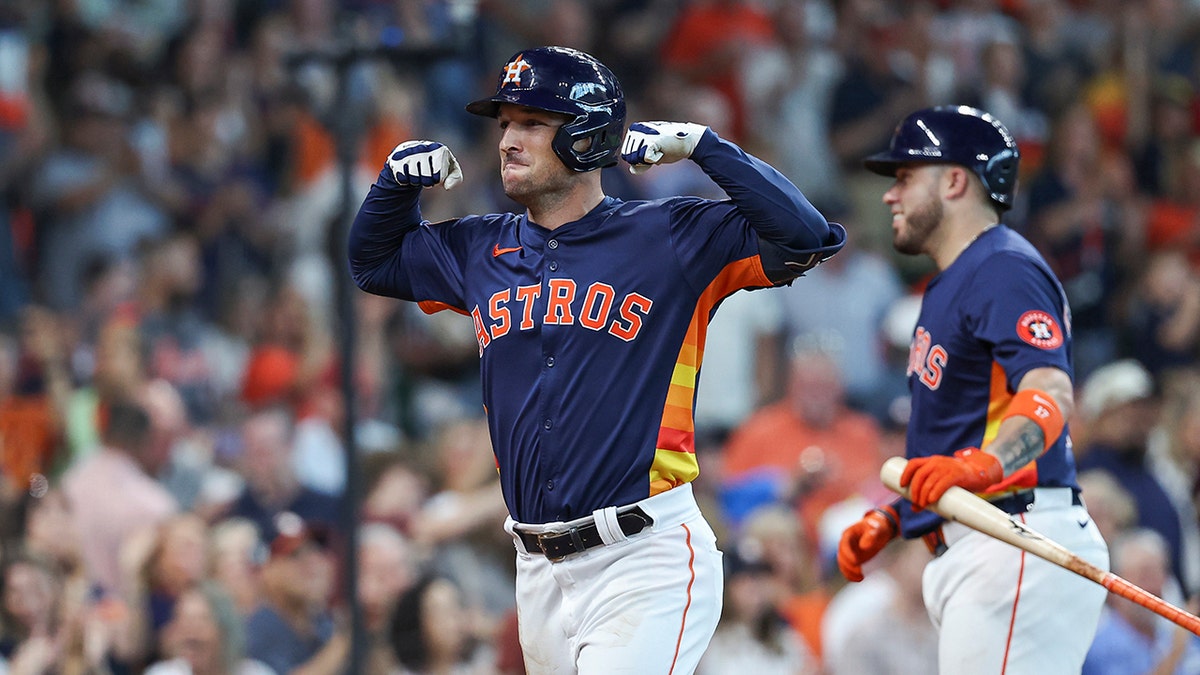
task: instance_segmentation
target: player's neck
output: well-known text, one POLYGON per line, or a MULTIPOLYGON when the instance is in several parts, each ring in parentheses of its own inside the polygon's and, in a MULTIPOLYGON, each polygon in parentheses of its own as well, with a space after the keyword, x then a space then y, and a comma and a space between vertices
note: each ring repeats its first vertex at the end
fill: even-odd
MULTIPOLYGON (((942 244, 931 256, 939 270, 945 270, 985 232, 996 226, 998 222, 994 217, 988 218, 971 218, 961 226, 952 230, 950 236, 946 237, 942 244)), ((943 227, 949 223, 943 223, 943 227)))
POLYGON ((580 219, 601 203, 605 196, 598 181, 587 181, 579 184, 573 189, 564 193, 545 196, 526 205, 528 219, 540 226, 552 231, 566 224, 580 219))

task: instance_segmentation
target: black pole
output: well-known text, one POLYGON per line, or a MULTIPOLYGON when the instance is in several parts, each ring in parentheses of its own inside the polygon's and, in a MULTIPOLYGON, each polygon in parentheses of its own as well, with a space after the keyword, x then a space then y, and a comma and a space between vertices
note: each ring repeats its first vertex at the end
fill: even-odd
POLYGON ((343 535, 344 596, 349 606, 350 648, 345 672, 356 675, 364 671, 367 637, 358 596, 358 530, 362 492, 361 464, 355 430, 358 414, 357 397, 354 380, 357 363, 357 326, 355 306, 356 289, 351 282, 347 259, 348 233, 360 196, 355 193, 353 182, 359 144, 365 124, 362 111, 352 99, 348 77, 350 69, 364 62, 382 60, 397 66, 424 64, 459 55, 462 51, 452 46, 430 47, 401 46, 364 47, 356 46, 296 53, 289 57, 288 64, 292 70, 313 63, 333 67, 336 82, 335 95, 329 110, 318 116, 335 137, 337 164, 340 175, 340 195, 336 215, 331 223, 326 250, 331 260, 339 341, 340 385, 343 402, 344 424, 342 432, 346 481, 340 505, 340 529, 343 535))
POLYGON ((338 210, 331 230, 332 240, 330 248, 340 334, 340 385, 343 397, 345 466, 346 481, 341 502, 341 518, 345 544, 344 556, 345 596, 350 612, 350 649, 346 672, 353 674, 362 673, 367 642, 361 607, 358 598, 358 529, 361 494, 360 458, 355 430, 358 408, 354 377, 357 367, 357 326, 355 306, 355 292, 347 267, 347 240, 355 199, 353 181, 358 143, 362 126, 356 115, 348 114, 351 108, 347 71, 353 62, 339 60, 336 65, 336 93, 333 110, 329 120, 335 134, 340 180, 340 195, 338 210))

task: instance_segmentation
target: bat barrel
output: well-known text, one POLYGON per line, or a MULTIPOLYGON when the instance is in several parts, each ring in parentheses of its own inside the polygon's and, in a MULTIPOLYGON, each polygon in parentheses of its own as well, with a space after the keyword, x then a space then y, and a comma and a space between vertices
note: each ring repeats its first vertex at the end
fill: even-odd
POLYGON ((1135 603, 1183 627, 1200 637, 1200 618, 1173 605, 1117 575, 1108 572, 1101 584, 1112 593, 1135 603))

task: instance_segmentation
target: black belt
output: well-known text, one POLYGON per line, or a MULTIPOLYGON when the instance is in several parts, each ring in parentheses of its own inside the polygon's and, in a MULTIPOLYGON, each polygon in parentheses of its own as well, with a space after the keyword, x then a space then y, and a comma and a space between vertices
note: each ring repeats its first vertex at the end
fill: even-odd
MULTIPOLYGON (((1028 511, 1033 507, 1035 500, 1035 489, 1026 489, 995 500, 989 500, 990 504, 1011 515, 1018 515, 1028 511)), ((1079 490, 1070 487, 1072 494, 1072 505, 1079 507, 1082 503, 1079 490)), ((1058 489, 1056 488, 1041 488, 1045 489, 1058 489)))
MULTIPOLYGON (((581 552, 604 544, 594 520, 574 527, 564 531, 555 531, 538 534, 515 529, 527 552, 543 554, 552 561, 557 562, 572 554, 581 552)), ((653 520, 640 507, 636 506, 631 509, 618 514, 617 519, 620 530, 627 536, 631 536, 640 532, 652 524, 653 520)))

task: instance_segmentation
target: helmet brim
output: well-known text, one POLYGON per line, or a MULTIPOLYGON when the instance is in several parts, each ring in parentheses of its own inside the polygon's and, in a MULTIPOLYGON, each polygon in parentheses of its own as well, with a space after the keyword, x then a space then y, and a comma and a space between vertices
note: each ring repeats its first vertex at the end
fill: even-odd
POLYGON ((552 100, 546 100, 530 101, 528 96, 523 95, 518 91, 502 93, 474 101, 464 106, 467 112, 485 117, 496 118, 501 104, 510 104, 522 107, 526 107, 563 115, 573 118, 577 116, 577 111, 568 104, 560 104, 552 100))
POLYGON ((884 153, 880 153, 869 157, 863 161, 863 165, 867 170, 879 175, 891 177, 895 176, 900 163, 888 154, 884 153))
POLYGON ((489 97, 471 102, 465 106, 466 111, 473 114, 486 117, 496 118, 498 115, 498 109, 501 101, 496 97, 489 97))

